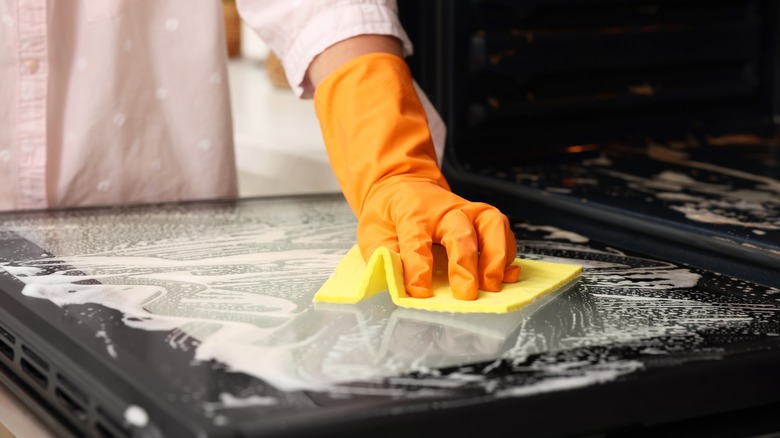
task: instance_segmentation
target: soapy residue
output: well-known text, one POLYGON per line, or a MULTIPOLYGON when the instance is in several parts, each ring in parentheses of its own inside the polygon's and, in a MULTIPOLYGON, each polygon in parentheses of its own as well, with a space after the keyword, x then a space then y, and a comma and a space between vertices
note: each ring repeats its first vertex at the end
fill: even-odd
MULTIPOLYGON (((167 348, 193 354, 196 363, 220 363, 226 370, 258 378, 280 391, 323 391, 342 397, 366 395, 397 397, 425 397, 455 388, 476 387, 501 396, 518 396, 602 383, 643 368, 642 357, 671 355, 683 348, 694 352, 704 339, 699 332, 725 330, 730 333, 753 333, 756 323, 775 329, 779 305, 761 301, 768 289, 599 246, 580 235, 548 226, 517 224, 524 235, 519 250, 524 257, 582 265, 586 268, 578 285, 545 304, 502 316, 450 315, 395 308, 384 293, 361 306, 312 304, 313 295, 354 242, 355 220, 343 202, 301 201, 294 203, 265 201, 234 209, 149 209, 137 214, 83 211, 69 216, 9 219, 4 227, 46 249, 51 255, 21 258, 0 264, 3 269, 25 283, 25 296, 49 300, 66 310, 83 305, 101 306, 121 312, 123 324, 134 329, 167 332, 167 348), (744 295, 726 295, 711 291, 713 282, 744 290, 744 295), (514 369, 510 377, 495 378, 493 371, 507 365, 514 369), (615 350, 634 348, 637 355, 623 359, 615 350)), ((239 397, 222 390, 217 401, 201 395, 205 413, 249 406, 271 406, 282 402, 274 397, 249 393, 239 397)), ((129 352, 101 326, 94 335, 106 341, 106 354, 117 361, 129 352)), ((228 420, 215 414, 215 423, 228 420)))
POLYGON ((136 405, 131 405, 126 408, 124 415, 125 422, 130 425, 136 427, 141 428, 146 426, 149 421, 149 417, 147 412, 142 408, 136 405))
POLYGON ((670 209, 681 213, 689 220, 702 223, 765 230, 780 230, 780 180, 754 173, 706 162, 687 159, 686 154, 667 153, 668 149, 660 145, 653 145, 649 148, 651 158, 667 164, 674 169, 663 170, 648 176, 642 176, 610 167, 611 163, 607 164, 588 162, 585 166, 601 165, 605 167, 591 167, 590 171, 626 181, 631 189, 651 194, 656 198, 667 203, 670 209))
POLYGON ((267 397, 255 395, 251 395, 246 397, 236 397, 235 395, 225 392, 219 394, 219 402, 204 403, 205 411, 212 412, 233 408, 244 408, 256 406, 268 406, 277 404, 278 400, 273 397, 267 397))
POLYGON ((523 229, 534 232, 546 232, 547 234, 545 237, 549 239, 564 240, 576 243, 586 243, 590 240, 586 237, 574 232, 563 230, 559 228, 550 226, 541 226, 522 223, 515 226, 516 229, 523 229))
MULTIPOLYGON (((780 168, 775 160, 776 150, 773 139, 767 139, 767 147, 754 143, 752 148, 737 144, 702 147, 703 140, 691 137, 662 144, 649 140, 647 145, 612 144, 603 146, 599 156, 593 157, 590 152, 580 159, 568 157, 557 162, 529 163, 523 166, 512 165, 481 168, 479 172, 520 185, 540 190, 545 197, 553 190, 557 199, 595 205, 593 211, 607 213, 613 222, 605 226, 624 225, 620 218, 626 218, 625 227, 643 227, 647 222, 669 228, 674 231, 700 235, 704 241, 711 239, 729 239, 741 254, 748 247, 753 254, 765 257, 780 254, 777 241, 780 236, 780 168), (559 192, 558 187, 570 189, 569 193, 559 192)), ((737 136, 723 136, 725 142, 737 136)))

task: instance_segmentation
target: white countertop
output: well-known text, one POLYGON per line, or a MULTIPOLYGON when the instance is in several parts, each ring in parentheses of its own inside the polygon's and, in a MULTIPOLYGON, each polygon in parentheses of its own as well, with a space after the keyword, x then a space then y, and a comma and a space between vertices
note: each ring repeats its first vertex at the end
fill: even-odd
POLYGON ((277 88, 271 84, 262 62, 252 59, 242 58, 229 61, 229 72, 233 115, 235 148, 239 179, 240 196, 257 196, 311 193, 331 193, 340 191, 329 164, 312 101, 297 98, 289 89, 277 88))

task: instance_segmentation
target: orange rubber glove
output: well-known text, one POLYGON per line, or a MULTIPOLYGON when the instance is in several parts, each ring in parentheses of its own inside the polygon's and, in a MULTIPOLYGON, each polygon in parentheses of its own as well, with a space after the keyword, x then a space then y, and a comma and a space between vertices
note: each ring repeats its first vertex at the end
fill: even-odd
POLYGON ((332 167, 347 201, 358 218, 357 240, 366 261, 376 248, 383 246, 400 253, 404 271, 405 286, 410 296, 423 298, 432 296, 432 244, 439 243, 446 248, 449 260, 448 277, 455 297, 464 300, 476 300, 479 290, 499 292, 502 282, 517 282, 520 267, 511 265, 516 255, 516 241, 506 217, 495 208, 484 203, 470 202, 452 193, 438 166, 425 112, 414 88, 410 71, 402 58, 388 53, 372 53, 352 59, 328 75, 316 88, 314 102, 332 167))

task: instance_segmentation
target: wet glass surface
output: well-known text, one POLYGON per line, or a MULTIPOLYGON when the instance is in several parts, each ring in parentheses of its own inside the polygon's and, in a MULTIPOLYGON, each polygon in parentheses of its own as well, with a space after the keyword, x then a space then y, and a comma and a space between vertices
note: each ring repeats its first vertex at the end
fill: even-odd
MULTIPOLYGON (((41 300, 56 304, 51 323, 89 349, 93 360, 109 361, 119 370, 132 367, 140 386, 151 388, 161 402, 222 428, 273 414, 275 420, 338 409, 353 412, 414 401, 519 398, 642 377, 645 372, 702 361, 719 362, 749 351, 776 351, 780 345, 780 290, 618 250, 565 230, 521 221, 516 222, 520 257, 583 265, 583 275, 575 285, 518 311, 503 315, 463 315, 396 308, 385 293, 357 305, 313 304, 312 297, 355 241, 356 220, 340 196, 320 196, 118 209, 98 209, 3 215, 1 237, 5 255, 0 267, 20 285, 19 300, 32 306, 41 300)), ((154 413, 155 406, 141 406, 154 413)))
POLYGON ((759 258, 780 267, 780 147, 775 139, 766 139, 751 135, 732 135, 710 138, 689 138, 661 143, 649 142, 645 145, 610 144, 570 146, 566 153, 554 156, 548 161, 526 159, 526 165, 489 165, 479 169, 479 173, 545 192, 552 198, 587 204, 612 216, 639 220, 667 227, 671 230, 688 232, 710 240, 722 248, 732 247, 732 251, 753 251, 759 258))

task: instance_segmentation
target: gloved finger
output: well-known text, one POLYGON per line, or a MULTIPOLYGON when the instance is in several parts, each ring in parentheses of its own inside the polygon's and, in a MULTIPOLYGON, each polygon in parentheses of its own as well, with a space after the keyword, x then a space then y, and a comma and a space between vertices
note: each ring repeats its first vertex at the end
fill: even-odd
POLYGON ((456 299, 467 300, 475 300, 478 296, 477 266, 478 250, 477 235, 472 221, 463 210, 452 210, 442 218, 437 228, 436 237, 446 249, 448 257, 448 276, 453 295, 456 299))
POLYGON ((478 268, 479 288, 483 290, 497 292, 501 290, 501 285, 505 275, 505 271, 514 259, 516 251, 516 243, 514 237, 510 237, 511 231, 508 220, 502 213, 491 207, 480 212, 473 221, 478 234, 479 251, 478 268))
POLYGON ((512 230, 512 227, 507 220, 507 228, 506 235, 507 241, 506 264, 503 280, 504 283, 514 283, 518 282, 521 269, 520 265, 514 265, 512 264, 517 256, 517 238, 512 230))
POLYGON ((365 223, 361 222, 358 226, 357 238, 361 253, 366 262, 376 249, 381 247, 385 247, 398 254, 400 251, 397 235, 393 226, 376 222, 365 223))
POLYGON ((521 266, 517 265, 511 265, 504 270, 503 283, 515 283, 519 281, 519 276, 521 272, 521 266))
POLYGON ((433 269, 432 238, 426 222, 415 220, 412 216, 399 220, 396 226, 402 264, 403 264, 405 289, 409 295, 416 298, 427 298, 433 296, 433 292, 431 288, 433 269))

